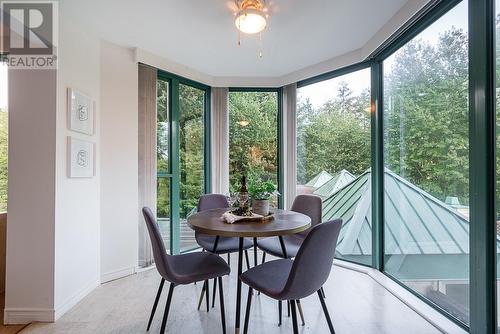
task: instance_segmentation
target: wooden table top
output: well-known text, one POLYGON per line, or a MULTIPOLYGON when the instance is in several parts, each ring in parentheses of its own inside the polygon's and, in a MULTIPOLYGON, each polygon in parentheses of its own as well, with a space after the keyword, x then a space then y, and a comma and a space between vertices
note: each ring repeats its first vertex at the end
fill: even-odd
POLYGON ((187 221, 189 226, 194 230, 200 233, 211 235, 216 235, 226 237, 263 237, 287 235, 298 233, 308 229, 311 225, 311 220, 308 216, 296 212, 278 209, 273 209, 274 215, 274 219, 260 222, 238 222, 231 224, 226 223, 221 216, 230 209, 222 208, 203 211, 190 216, 187 221))

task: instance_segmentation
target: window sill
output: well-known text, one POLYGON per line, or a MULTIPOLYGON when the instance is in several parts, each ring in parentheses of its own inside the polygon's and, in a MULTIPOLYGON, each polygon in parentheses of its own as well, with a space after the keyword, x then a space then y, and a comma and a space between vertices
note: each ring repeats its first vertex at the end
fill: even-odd
POLYGON ((469 333, 444 315, 395 282, 389 277, 385 275, 381 272, 375 269, 368 267, 337 259, 334 260, 334 265, 346 269, 355 271, 367 275, 398 299, 443 333, 452 333, 463 334, 469 333))

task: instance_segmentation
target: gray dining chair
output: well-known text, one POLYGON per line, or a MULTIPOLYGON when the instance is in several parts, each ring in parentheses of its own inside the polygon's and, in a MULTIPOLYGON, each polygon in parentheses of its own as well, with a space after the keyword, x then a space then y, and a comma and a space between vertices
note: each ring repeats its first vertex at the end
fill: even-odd
POLYGON ((253 290, 258 291, 276 300, 286 300, 290 302, 291 306, 293 326, 293 333, 298 334, 297 318, 295 304, 297 300, 304 298, 316 292, 318 296, 331 334, 335 333, 323 295, 320 290, 328 278, 332 267, 337 242, 343 220, 339 219, 314 226, 305 238, 298 251, 294 260, 288 259, 279 259, 256 266, 243 273, 240 277, 242 281, 249 286, 244 326, 244 334, 247 333, 253 290))
MULTIPOLYGON (((195 238, 199 246, 205 251, 217 254, 228 254, 228 264, 230 261, 230 253, 234 253, 239 251, 239 238, 235 237, 217 237, 196 232, 195 233, 195 238)), ((207 210, 219 208, 229 208, 229 204, 225 195, 219 194, 206 194, 201 196, 198 202, 197 211, 200 212, 207 210)), ((248 270, 250 267, 248 253, 248 249, 253 246, 252 242, 244 238, 243 247, 245 251, 245 256, 248 270)), ((209 292, 209 285, 207 280, 203 286, 198 305, 198 310, 200 307, 203 300, 203 296, 208 296, 210 293, 204 293, 205 291, 209 292)), ((213 289, 212 307, 214 307, 217 284, 217 280, 214 280, 213 289)), ((206 303, 208 312, 209 309, 209 299, 207 298, 206 303)))
MULTIPOLYGON (((291 208, 291 211, 298 212, 308 216, 311 220, 311 228, 293 235, 278 237, 274 237, 261 239, 256 242, 259 249, 263 250, 262 263, 265 262, 266 253, 282 258, 285 258, 285 254, 283 254, 283 248, 285 249, 287 258, 295 258, 300 247, 311 230, 313 228, 322 222, 322 201, 319 196, 308 194, 303 194, 295 197, 294 201, 291 208)), ((299 300, 297 300, 298 308, 302 323, 304 326, 304 318, 301 305, 299 300)), ((279 315, 279 321, 278 325, 281 325, 282 319, 282 307, 281 302, 278 303, 279 315)), ((290 306, 288 303, 288 316, 290 316, 290 306)), ((321 289, 321 293, 324 295, 323 289, 321 289)))
POLYGON ((170 282, 169 290, 160 332, 161 334, 165 333, 166 325, 172 298, 174 288, 179 285, 185 285, 200 281, 205 281, 211 279, 218 279, 221 310, 221 317, 223 333, 226 334, 224 303, 223 292, 222 277, 230 274, 230 268, 226 262, 219 256, 209 253, 198 252, 172 256, 167 253, 155 218, 150 208, 144 207, 142 210, 145 220, 151 241, 154 259, 156 264, 156 268, 161 277, 161 281, 153 306, 147 327, 148 332, 149 331, 165 281, 170 282))

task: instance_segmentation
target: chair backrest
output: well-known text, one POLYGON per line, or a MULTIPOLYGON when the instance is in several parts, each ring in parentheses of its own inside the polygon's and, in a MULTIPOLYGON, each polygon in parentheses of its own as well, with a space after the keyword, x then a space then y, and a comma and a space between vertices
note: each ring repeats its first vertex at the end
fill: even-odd
POLYGON ((228 208, 229 204, 226 196, 221 194, 205 194, 200 197, 197 208, 199 212, 211 209, 222 208, 228 208))
POLYGON ((145 206, 142 210, 149 234, 152 246, 154 260, 158 271, 162 277, 172 281, 172 276, 169 267, 168 262, 168 258, 171 257, 167 253, 155 218, 150 208, 145 206))
POLYGON ((299 250, 295 259, 287 282, 283 291, 287 299, 298 299, 306 297, 319 290, 327 280, 331 270, 333 263, 337 241, 342 225, 342 219, 337 219, 315 226, 306 237, 299 250))
POLYGON ((305 231, 298 233, 299 236, 304 237, 308 235, 312 228, 322 222, 322 201, 320 197, 315 195, 307 194, 303 194, 301 195, 297 195, 295 198, 290 211, 298 212, 306 215, 311 218, 311 227, 305 231))

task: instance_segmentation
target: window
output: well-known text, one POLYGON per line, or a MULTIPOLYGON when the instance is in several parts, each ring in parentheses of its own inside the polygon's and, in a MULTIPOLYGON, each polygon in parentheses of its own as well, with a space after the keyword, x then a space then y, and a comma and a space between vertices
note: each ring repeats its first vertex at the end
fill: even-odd
POLYGON ((205 164, 204 155, 204 134, 205 91, 185 84, 179 84, 179 106, 180 112, 179 116, 180 172, 180 217, 181 221, 180 232, 180 245, 181 251, 196 248, 198 246, 194 238, 194 232, 187 224, 187 217, 196 212, 197 204, 201 195, 205 193, 205 189, 204 182, 205 178, 204 171, 205 164))
POLYGON ((344 230, 337 246, 337 257, 365 264, 372 264, 371 222, 371 201, 370 172, 371 157, 370 150, 371 144, 370 121, 370 69, 367 68, 327 80, 301 87, 297 90, 297 181, 296 190, 297 194, 311 193, 320 196, 323 201, 323 221, 339 218, 343 218, 344 230))
POLYGON ((390 275, 464 324, 469 324, 469 190, 468 79, 468 49, 467 2, 462 2, 439 19, 383 62, 384 140, 385 187, 384 208, 385 270, 390 275))
POLYGON ((230 167, 229 171, 230 187, 232 192, 239 190, 242 174, 246 175, 249 183, 260 181, 270 181, 278 186, 278 117, 279 113, 278 106, 278 91, 236 91, 230 90, 229 95, 229 145, 230 167))
POLYGON ((7 79, 7 65, 1 62, 0 63, 0 212, 7 212, 7 188, 8 176, 7 172, 8 138, 8 134, 7 91, 8 84, 7 79))
POLYGON ((206 116, 209 112, 207 97, 209 93, 208 87, 169 75, 162 72, 158 74, 157 87, 157 213, 160 229, 166 246, 173 253, 188 251, 198 247, 193 230, 187 224, 187 218, 195 212, 200 196, 206 192, 206 182, 205 175, 208 162, 205 158, 206 116))

